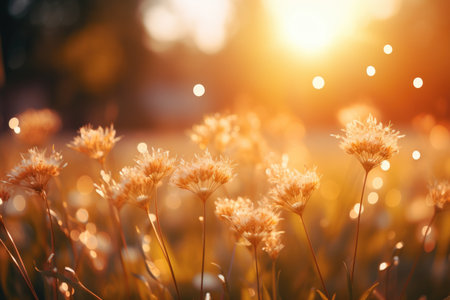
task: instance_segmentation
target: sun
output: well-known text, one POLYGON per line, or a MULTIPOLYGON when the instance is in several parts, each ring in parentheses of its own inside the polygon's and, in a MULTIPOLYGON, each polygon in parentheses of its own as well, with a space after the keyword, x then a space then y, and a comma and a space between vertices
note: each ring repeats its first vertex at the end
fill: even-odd
POLYGON ((351 33, 355 9, 354 0, 342 0, 338 1, 328 0, 318 0, 314 1, 308 0, 267 0, 268 10, 276 29, 276 33, 282 43, 283 44, 294 50, 299 50, 305 53, 313 53, 324 50, 328 46, 334 42, 341 36, 351 33))

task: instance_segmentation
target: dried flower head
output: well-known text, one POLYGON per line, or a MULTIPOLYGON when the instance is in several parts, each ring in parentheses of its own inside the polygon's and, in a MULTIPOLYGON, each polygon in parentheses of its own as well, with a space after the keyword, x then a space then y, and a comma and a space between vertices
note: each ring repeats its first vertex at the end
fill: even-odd
POLYGON ((285 246, 281 241, 281 237, 284 232, 282 231, 272 231, 264 240, 264 245, 262 249, 270 256, 272 260, 276 260, 279 254, 284 247, 285 246))
POLYGON ((219 219, 226 221, 230 221, 229 220, 237 211, 251 208, 253 205, 251 199, 239 197, 235 200, 227 198, 220 198, 215 201, 215 213, 219 219))
POLYGON ((170 158, 169 151, 165 151, 159 148, 155 150, 152 147, 152 152, 150 153, 147 151, 140 153, 136 160, 136 168, 156 186, 160 184, 161 181, 172 173, 176 159, 174 158, 170 158))
POLYGON ((435 181, 434 183, 430 184, 429 191, 429 197, 435 205, 436 208, 440 210, 441 210, 447 207, 450 202, 450 182, 447 180, 443 180, 439 181, 435 181))
POLYGON ((273 205, 266 201, 260 201, 256 207, 250 199, 238 197, 236 200, 228 199, 227 200, 223 199, 218 203, 228 203, 227 205, 235 208, 229 216, 221 213, 221 217, 228 221, 239 236, 243 238, 245 243, 250 244, 255 247, 257 246, 273 232, 275 231, 280 219, 279 215, 273 205), (236 202, 233 204, 229 204, 234 201, 236 202))
POLYGON ((218 152, 223 153, 227 147, 233 140, 236 136, 239 130, 239 128, 236 123, 237 118, 236 115, 223 115, 216 113, 217 114, 205 116, 202 124, 194 125, 190 134, 190 139, 194 142, 203 150, 210 146, 214 147, 218 152))
POLYGON ((61 128, 61 120, 58 114, 54 111, 49 109, 45 109, 39 110, 30 109, 18 115, 20 132, 17 137, 24 142, 30 145, 40 145, 44 144, 47 140, 61 128))
POLYGON ((238 119, 239 133, 235 140, 238 158, 244 162, 255 164, 260 164, 264 162, 267 154, 269 152, 269 148, 264 137, 262 133, 261 126, 261 121, 257 114, 253 112, 247 112, 247 113, 240 115, 238 119))
POLYGON ((61 153, 57 152, 53 149, 50 155, 46 157, 46 150, 41 151, 36 148, 28 149, 28 153, 22 155, 22 161, 11 170, 7 175, 9 183, 32 189, 39 192, 45 189, 49 180, 53 177, 58 176, 61 170, 67 165, 63 163, 61 153))
POLYGON ((222 185, 231 180, 234 175, 231 161, 225 158, 221 157, 217 159, 212 158, 211 154, 207 150, 201 155, 196 155, 192 161, 188 162, 181 160, 179 168, 174 173, 171 179, 172 183, 180 188, 188 190, 197 195, 202 201, 206 201, 213 192, 222 185))
POLYGON ((11 195, 11 186, 8 184, 4 182, 0 181, 0 205, 3 203, 8 201, 11 195))
POLYGON ((101 172, 103 183, 96 185, 97 191, 101 196, 112 203, 120 209, 127 201, 141 208, 146 210, 153 193, 163 179, 171 173, 175 159, 169 158, 169 152, 161 149, 152 149, 152 153, 145 152, 140 154, 136 160, 136 165, 132 167, 124 167, 120 172, 118 181, 113 180, 110 174, 103 171, 101 172))
POLYGON ((94 159, 98 160, 102 165, 104 162, 106 157, 117 141, 118 142, 122 137, 116 137, 116 132, 112 124, 109 128, 106 127, 104 128, 100 126, 96 129, 93 129, 90 124, 79 128, 79 136, 76 136, 72 142, 66 146, 68 147, 85 154, 94 159))
POLYGON ((94 184, 97 193, 103 198, 114 205, 119 209, 126 203, 127 197, 124 186, 128 183, 128 179, 121 178, 119 182, 113 179, 110 172, 109 174, 103 170, 100 173, 102 179, 102 183, 98 184, 94 184))
POLYGON ((291 170, 279 164, 275 164, 266 170, 266 172, 269 178, 269 182, 273 184, 270 194, 275 204, 297 214, 302 215, 303 211, 313 192, 319 188, 320 177, 316 171, 316 167, 311 169, 307 169, 302 173, 296 170, 291 170))
POLYGON ((345 129, 341 130, 345 133, 345 136, 337 135, 332 135, 341 141, 340 147, 348 153, 355 155, 367 172, 380 164, 384 160, 388 160, 395 154, 399 152, 399 148, 397 144, 399 138, 405 137, 397 131, 391 129, 391 124, 384 127, 382 123, 378 123, 376 119, 370 114, 365 122, 355 120, 347 124, 345 129))

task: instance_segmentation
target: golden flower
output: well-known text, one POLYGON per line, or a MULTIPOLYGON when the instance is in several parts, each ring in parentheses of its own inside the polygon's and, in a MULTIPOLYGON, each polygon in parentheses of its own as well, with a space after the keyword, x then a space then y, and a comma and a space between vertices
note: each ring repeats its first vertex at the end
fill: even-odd
POLYGON ((266 201, 259 201, 257 208, 250 199, 238 197, 237 200, 228 199, 226 200, 220 200, 224 203, 237 202, 231 205, 236 207, 230 216, 223 214, 220 216, 227 220, 232 226, 239 236, 243 238, 245 242, 250 244, 255 247, 257 246, 273 232, 274 232, 280 220, 279 215, 273 206, 266 201))
POLYGON ((261 131, 261 121, 257 114, 253 112, 247 112, 247 113, 240 115, 238 119, 239 133, 235 139, 235 143, 239 159, 245 162, 253 164, 259 164, 264 162, 267 154, 269 152, 269 148, 263 135, 261 131))
POLYGON ((76 136, 72 142, 66 146, 68 147, 85 154, 94 159, 98 160, 102 165, 104 162, 106 157, 117 141, 118 142, 122 137, 116 137, 116 132, 112 124, 109 128, 104 128, 100 126, 96 129, 93 129, 90 124, 79 128, 79 136, 76 136))
POLYGON ((111 178, 111 174, 108 174, 104 171, 101 172, 103 183, 99 185, 96 185, 97 193, 107 200, 110 201, 119 208, 128 202, 146 210, 153 193, 164 177, 168 176, 172 170, 175 159, 169 158, 169 152, 161 149, 156 150, 152 149, 152 153, 145 152, 140 154, 136 160, 136 165, 132 167, 124 167, 119 173, 119 180, 116 181, 111 178))
POLYGON ((233 214, 242 209, 246 209, 251 208, 253 204, 250 199, 246 198, 239 197, 235 200, 227 198, 220 198, 215 201, 215 213, 219 219, 227 221, 231 218, 233 214))
POLYGON ((94 184, 97 193, 103 198, 114 205, 119 209, 123 206, 128 198, 127 197, 124 186, 128 183, 128 179, 121 178, 121 181, 118 182, 112 178, 111 173, 107 173, 103 170, 100 172, 102 180, 102 183, 98 184, 94 184))
POLYGON ((450 182, 447 180, 442 180, 440 181, 436 181, 430 185, 429 190, 429 197, 435 205, 437 209, 441 210, 445 208, 450 202, 450 182))
POLYGON ((320 180, 320 178, 316 171, 316 167, 311 169, 307 169, 302 173, 297 170, 291 170, 278 164, 273 164, 266 172, 269 178, 269 182, 273 184, 270 194, 275 204, 297 214, 301 215, 313 192, 318 189, 320 180))
POLYGON ((165 177, 171 174, 173 170, 176 159, 169 157, 169 151, 164 151, 160 148, 156 149, 156 150, 152 148, 152 154, 146 151, 140 154, 136 160, 136 168, 141 172, 151 181, 153 185, 158 186, 161 180, 165 177))
POLYGON ((211 154, 207 150, 201 155, 196 155, 192 161, 188 162, 181 160, 179 168, 174 173, 171 179, 171 183, 179 187, 179 188, 188 190, 197 195, 202 201, 206 201, 213 192, 222 185, 231 180, 234 175, 231 161, 225 158, 221 157, 217 159, 212 158, 211 154))
POLYGON ((377 123, 377 120, 371 114, 364 123, 363 122, 356 120, 347 124, 345 129, 342 129, 346 136, 336 135, 332 135, 341 141, 340 147, 349 154, 354 154, 367 172, 380 164, 384 160, 388 160, 395 154, 399 152, 399 148, 397 144, 399 138, 405 137, 404 135, 400 135, 399 131, 391 130, 391 124, 384 127, 382 123, 377 123))
POLYGON ((264 245, 262 249, 270 256, 272 260, 276 260, 279 254, 284 247, 285 246, 281 241, 281 235, 285 232, 281 231, 272 231, 264 240, 264 245))
POLYGON ((31 145, 42 145, 54 134, 61 128, 61 120, 58 114, 54 111, 49 109, 45 109, 39 110, 30 109, 18 115, 20 131, 18 138, 24 142, 31 145))
POLYGON ((63 164, 61 152, 56 152, 53 147, 52 153, 48 156, 46 156, 46 150, 39 151, 36 147, 28 150, 27 154, 22 155, 22 161, 11 170, 7 175, 9 183, 32 189, 38 192, 44 190, 48 182, 51 178, 59 175, 61 170, 67 165, 63 164))
POLYGON ((208 115, 204 117, 203 123, 198 125, 194 125, 190 134, 191 140, 197 144, 201 149, 205 149, 209 146, 213 146, 218 151, 221 153, 225 151, 226 147, 231 143, 236 136, 240 128, 236 124, 237 119, 236 115, 222 115, 218 113, 212 115, 208 115))

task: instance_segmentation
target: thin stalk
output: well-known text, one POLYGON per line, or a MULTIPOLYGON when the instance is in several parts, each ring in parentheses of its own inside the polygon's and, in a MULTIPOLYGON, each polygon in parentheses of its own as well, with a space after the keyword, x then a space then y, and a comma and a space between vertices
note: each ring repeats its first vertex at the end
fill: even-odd
POLYGON ((260 289, 260 284, 258 268, 257 250, 257 246, 255 245, 253 245, 254 250, 255 266, 256 275, 257 283, 257 292, 258 300, 261 300, 260 289))
POLYGON ((116 243, 117 250, 119 253, 119 257, 124 277, 125 281, 125 285, 128 296, 130 296, 131 292, 128 278, 128 274, 124 258, 123 259, 122 247, 122 243, 125 249, 126 245, 122 227, 120 224, 120 220, 118 217, 117 212, 114 207, 112 203, 109 201, 108 202, 111 216, 113 225, 113 229, 115 226, 115 230, 119 231, 120 239, 120 240, 116 238, 116 243))
POLYGON ((38 298, 35 291, 22 260, 20 255, 16 247, 14 242, 8 232, 4 224, 1 215, 0 218, 0 222, 7 233, 10 239, 12 244, 13 244, 20 261, 21 265, 22 266, 20 266, 18 261, 10 251, 7 246, 1 238, 0 242, 3 246, 9 255, 14 264, 15 264, 21 275, 25 281, 30 290, 32 294, 34 299, 38 299, 38 298))
POLYGON ((62 185, 61 181, 59 177, 55 177, 55 182, 59 190, 62 202, 64 216, 67 224, 68 236, 67 236, 69 240, 72 250, 73 256, 73 264, 75 268, 77 266, 76 263, 78 261, 76 248, 74 242, 71 237, 70 235, 71 229, 70 222, 69 218, 68 205, 67 201, 62 191, 62 185))
POLYGON ((406 291, 409 283, 413 276, 415 270, 419 261, 421 255, 423 251, 426 239, 427 236, 432 224, 434 221, 436 217, 437 213, 436 208, 431 219, 426 229, 421 245, 421 249, 416 258, 412 268, 409 273, 406 281, 402 289, 399 299, 401 300, 406 295, 406 291))
POLYGON ((234 243, 234 244, 231 257, 228 269, 227 275, 226 279, 228 283, 229 282, 231 275, 232 268, 234 261, 237 245, 237 243, 234 243))
POLYGON ((200 300, 203 300, 203 289, 204 269, 205 256, 206 242, 206 200, 204 200, 202 201, 203 205, 203 218, 202 223, 203 221, 203 231, 202 238, 203 242, 202 251, 202 260, 201 279, 200 298, 200 300))
MULTIPOLYGON (((121 243, 116 236, 116 246, 119 253, 119 257, 123 273, 125 280, 125 285, 127 293, 130 298, 131 292, 130 287, 126 265, 123 257, 121 245, 122 244, 126 252, 127 251, 127 247, 123 231, 120 220, 119 212, 109 200, 108 202, 110 213, 112 220, 112 224, 113 230, 118 230, 119 231, 121 243)), ((107 172, 106 161, 106 157, 100 157, 98 161, 103 171, 107 172)))
POLYGON ((366 171, 364 178, 360 201, 357 224, 357 228, 355 241, 355 245, 353 258, 351 274, 350 279, 351 277, 351 282, 353 285, 354 273, 355 266, 357 251, 358 244, 360 225, 360 221, 362 208, 363 202, 364 193, 367 179, 369 171, 366 171))
POLYGON ((320 270, 312 244, 305 225, 302 215, 299 215, 301 220, 304 231, 307 239, 310 250, 311 253, 317 270, 319 277, 321 281, 322 286, 327 297, 328 299, 329 297, 329 295, 320 270))
POLYGON ((78 281, 79 286, 88 293, 98 300, 103 300, 102 298, 97 295, 85 286, 83 283, 79 282, 78 281))
POLYGON ((178 299, 181 299, 175 275, 170 259, 169 254, 165 245, 164 239, 161 228, 160 224, 159 217, 157 202, 157 193, 155 189, 155 195, 154 199, 155 211, 157 228, 159 233, 162 246, 163 249, 162 249, 165 254, 166 260, 169 266, 171 274, 173 280, 177 295, 178 299))
POLYGON ((389 298, 389 278, 391 266, 389 266, 386 270, 386 275, 385 292, 385 300, 388 300, 389 298))
POLYGON ((5 231, 10 241, 13 246, 15 252, 18 258, 22 268, 26 276, 26 278, 31 285, 31 281, 30 279, 26 268, 19 251, 12 237, 12 236, 4 223, 3 218, 4 217, 0 216, 0 223, 5 231))
POLYGON ((277 298, 277 294, 276 277, 276 261, 274 258, 272 261, 272 300, 276 300, 277 298))
MULTIPOLYGON (((45 190, 40 190, 40 194, 46 205, 46 208, 49 221, 49 225, 51 234, 51 252, 54 256, 52 260, 52 266, 55 266, 56 255, 55 250, 55 239, 53 227, 52 216, 51 216, 49 204, 47 196, 45 190)), ((58 298, 57 281, 57 279, 54 279, 52 283, 53 287, 54 296, 54 300, 58 298)))

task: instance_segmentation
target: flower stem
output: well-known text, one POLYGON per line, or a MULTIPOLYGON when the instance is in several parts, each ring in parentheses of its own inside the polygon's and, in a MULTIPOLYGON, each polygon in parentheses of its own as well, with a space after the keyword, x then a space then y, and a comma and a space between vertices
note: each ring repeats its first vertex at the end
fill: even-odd
POLYGON ((277 298, 277 294, 276 277, 276 261, 274 258, 272 261, 272 300, 276 300, 277 298))
POLYGON ((124 258, 123 259, 122 247, 122 245, 126 251, 126 247, 127 249, 124 233, 121 224, 119 215, 117 210, 110 201, 108 201, 113 225, 113 227, 117 231, 118 231, 120 236, 120 240, 116 238, 116 244, 117 250, 119 253, 119 257, 124 277, 125 281, 125 286, 127 293, 129 297, 131 296, 131 292, 128 278, 128 274, 124 258))
POLYGON ((307 239, 310 250, 311 253, 317 270, 319 277, 321 281, 322 286, 327 297, 328 299, 329 297, 329 295, 320 270, 312 244, 307 231, 302 215, 299 215, 301 220, 304 231, 307 239))
POLYGON ((166 260, 168 264, 174 284, 176 291, 178 300, 179 299, 181 299, 180 293, 178 287, 175 275, 170 259, 169 254, 165 245, 164 239, 161 228, 160 224, 159 217, 157 202, 157 194, 155 189, 155 195, 154 200, 155 208, 156 222, 158 231, 160 238, 161 241, 160 246, 162 245, 162 249, 165 255, 166 260))
POLYGON ((257 294, 258 300, 261 300, 260 289, 259 275, 258 268, 257 250, 257 246, 255 245, 253 245, 254 250, 255 266, 256 275, 257 283, 257 294))
POLYGON ((413 276, 415 270, 419 261, 421 255, 423 251, 426 239, 428 233, 431 228, 432 224, 434 221, 437 214, 436 209, 435 210, 431 219, 426 229, 421 245, 421 249, 417 256, 411 269, 409 273, 406 281, 403 287, 399 298, 397 299, 403 299, 406 294, 406 291, 409 283, 413 276))
POLYGON ((360 221, 363 203, 363 200, 365 188, 369 171, 366 171, 364 178, 360 201, 359 206, 356 235, 355 241, 355 245, 352 265, 351 274, 350 279, 351 277, 351 282, 353 285, 354 274, 356 259, 358 244, 360 225, 360 221))
POLYGON ((20 264, 7 247, 5 243, 0 238, 0 241, 18 269, 21 275, 25 281, 30 290, 32 294, 34 299, 38 299, 38 298, 35 291, 28 274, 20 254, 18 250, 12 237, 4 224, 2 216, 0 216, 0 223, 3 228, 7 234, 7 235, 15 250, 17 256, 20 262, 20 264))
POLYGON ((203 289, 204 269, 205 256, 206 242, 206 200, 204 200, 203 202, 202 200, 203 206, 203 221, 202 219, 203 225, 203 231, 202 238, 203 242, 202 251, 202 258, 201 277, 201 281, 200 296, 200 300, 204 299, 203 298, 203 289))
MULTIPOLYGON (((52 218, 49 205, 48 199, 45 190, 40 190, 40 195, 44 201, 46 205, 47 215, 48 215, 50 231, 51 235, 51 252, 54 256, 51 263, 53 269, 53 266, 55 266, 56 255, 55 250, 55 240, 53 226, 52 218)), ((52 285, 53 285, 54 299, 58 299, 57 280, 58 279, 54 279, 52 285)))

